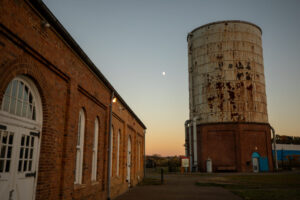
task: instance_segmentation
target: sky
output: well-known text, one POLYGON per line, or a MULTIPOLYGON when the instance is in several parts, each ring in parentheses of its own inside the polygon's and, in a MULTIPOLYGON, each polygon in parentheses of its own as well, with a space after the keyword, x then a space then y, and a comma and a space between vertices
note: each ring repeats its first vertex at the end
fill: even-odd
POLYGON ((159 154, 164 156, 171 155, 184 155, 184 122, 188 119, 189 113, 187 44, 186 37, 188 33, 197 27, 211 22, 223 20, 243 20, 251 22, 261 27, 263 32, 262 38, 269 122, 275 129, 277 134, 285 135, 300 136, 300 37, 300 1, 294 0, 195 0, 113 0, 109 1, 95 0, 43 0, 48 7, 94 63, 110 82, 131 108, 147 127, 146 136, 146 155, 159 154), (165 72, 164 77, 161 72, 165 72))

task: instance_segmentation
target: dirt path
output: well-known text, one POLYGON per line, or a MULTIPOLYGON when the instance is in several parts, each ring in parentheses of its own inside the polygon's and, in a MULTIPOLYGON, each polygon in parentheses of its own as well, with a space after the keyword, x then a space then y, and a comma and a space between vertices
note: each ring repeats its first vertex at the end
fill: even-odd
POLYGON ((122 195, 114 200, 199 200, 222 200, 242 200, 239 197, 224 189, 220 187, 201 187, 194 185, 201 177, 197 176, 169 175, 165 175, 165 184, 161 185, 154 185, 138 186, 134 188, 130 189, 130 191, 122 195))

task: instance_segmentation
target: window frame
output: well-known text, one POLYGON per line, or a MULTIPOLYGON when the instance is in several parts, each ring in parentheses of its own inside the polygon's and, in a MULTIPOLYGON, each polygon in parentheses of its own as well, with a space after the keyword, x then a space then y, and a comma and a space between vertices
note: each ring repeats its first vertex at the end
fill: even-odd
POLYGON ((98 146, 99 130, 99 125, 100 121, 98 117, 97 116, 95 120, 94 131, 94 137, 93 146, 92 163, 92 167, 91 180, 93 181, 97 181, 97 172, 98 156, 98 146))
POLYGON ((83 165, 84 144, 85 128, 85 113, 83 108, 80 109, 79 114, 78 126, 77 135, 76 152, 75 171, 75 177, 74 184, 82 184, 83 165), (79 152, 79 156, 78 154, 79 152))

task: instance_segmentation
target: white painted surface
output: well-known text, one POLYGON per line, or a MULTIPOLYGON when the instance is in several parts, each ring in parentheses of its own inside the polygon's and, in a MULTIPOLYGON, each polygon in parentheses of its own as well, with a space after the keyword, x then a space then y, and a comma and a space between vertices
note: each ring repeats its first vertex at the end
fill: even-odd
MULTIPOLYGON (((284 150, 291 150, 300 151, 300 143, 299 145, 291 144, 276 144, 276 147, 277 151, 284 150)), ((273 146, 275 145, 272 145, 272 149, 274 150, 273 146)))
POLYGON ((253 172, 257 173, 258 171, 259 173, 259 163, 258 158, 252 158, 252 160, 253 172))

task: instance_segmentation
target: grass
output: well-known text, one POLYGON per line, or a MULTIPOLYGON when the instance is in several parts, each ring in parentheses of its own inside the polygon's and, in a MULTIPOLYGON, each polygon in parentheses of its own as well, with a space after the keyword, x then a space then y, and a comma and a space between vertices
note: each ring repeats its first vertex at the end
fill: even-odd
POLYGON ((210 186, 218 187, 222 187, 247 200, 270 200, 268 199, 277 200, 300 200, 300 173, 284 174, 267 174, 245 175, 222 176, 216 175, 219 177, 207 177, 199 182, 195 183, 199 186, 206 187, 212 187, 210 186))

